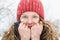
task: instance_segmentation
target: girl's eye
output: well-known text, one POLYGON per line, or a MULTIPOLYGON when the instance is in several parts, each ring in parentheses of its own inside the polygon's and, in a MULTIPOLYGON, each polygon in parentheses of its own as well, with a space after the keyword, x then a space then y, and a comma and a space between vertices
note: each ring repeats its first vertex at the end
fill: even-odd
POLYGON ((27 18, 27 16, 23 16, 22 18, 27 18))
POLYGON ((37 16, 33 16, 33 18, 39 18, 37 16))

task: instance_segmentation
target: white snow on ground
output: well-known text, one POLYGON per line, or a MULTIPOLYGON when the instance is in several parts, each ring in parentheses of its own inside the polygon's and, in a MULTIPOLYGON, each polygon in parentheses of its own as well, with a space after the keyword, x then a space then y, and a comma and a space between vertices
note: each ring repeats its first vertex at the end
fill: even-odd
MULTIPOLYGON (((20 1, 21 0, 8 0, 10 1, 6 0, 0 0, 0 40, 1 40, 2 36, 3 36, 4 32, 5 31, 9 29, 12 23, 13 24, 15 21, 16 23, 16 12, 18 4, 20 1)), ((45 20, 48 20, 52 22, 52 23, 58 27, 56 27, 57 29, 57 33, 60 34, 60 17, 59 19, 60 15, 60 0, 41 0, 43 4, 44 8, 45 16, 45 20)), ((59 39, 60 40, 60 36, 59 39)))

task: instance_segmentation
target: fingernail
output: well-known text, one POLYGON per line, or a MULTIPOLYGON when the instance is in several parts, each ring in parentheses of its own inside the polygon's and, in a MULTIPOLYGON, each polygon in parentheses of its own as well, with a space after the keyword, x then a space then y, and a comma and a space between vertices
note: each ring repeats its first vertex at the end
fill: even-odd
POLYGON ((40 24, 42 24, 42 21, 40 21, 40 24))

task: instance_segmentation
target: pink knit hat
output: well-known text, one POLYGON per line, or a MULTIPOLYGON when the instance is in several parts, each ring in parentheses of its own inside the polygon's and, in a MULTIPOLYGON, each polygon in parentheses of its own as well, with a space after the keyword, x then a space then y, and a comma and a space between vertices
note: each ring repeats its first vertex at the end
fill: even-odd
POLYGON ((19 20, 22 13, 29 11, 32 11, 38 13, 36 14, 40 14, 39 15, 43 20, 44 18, 44 10, 42 4, 40 0, 21 0, 21 1, 18 6, 17 11, 17 20, 19 20))

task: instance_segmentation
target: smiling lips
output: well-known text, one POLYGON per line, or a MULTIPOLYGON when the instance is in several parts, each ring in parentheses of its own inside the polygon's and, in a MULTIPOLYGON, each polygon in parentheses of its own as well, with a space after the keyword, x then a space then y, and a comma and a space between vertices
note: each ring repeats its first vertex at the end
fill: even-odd
POLYGON ((31 29, 32 26, 29 26, 27 27, 31 29))
POLYGON ((30 28, 34 25, 28 25, 28 28, 32 29, 30 28))
POLYGON ((26 24, 28 27, 28 28, 32 29, 30 28, 35 24, 26 24))

